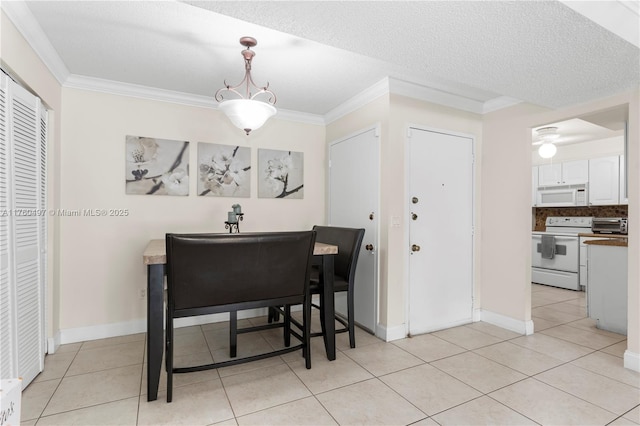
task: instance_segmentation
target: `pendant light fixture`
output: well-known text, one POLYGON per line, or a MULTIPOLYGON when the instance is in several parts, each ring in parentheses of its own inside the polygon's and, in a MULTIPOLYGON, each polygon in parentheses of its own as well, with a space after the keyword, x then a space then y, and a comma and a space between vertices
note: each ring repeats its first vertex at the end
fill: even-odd
POLYGON ((557 133, 558 127, 545 127, 537 129, 538 137, 542 140, 542 144, 538 150, 538 154, 543 158, 552 158, 556 154, 557 150, 556 146, 553 142, 557 140, 561 136, 557 133))
POLYGON ((236 86, 232 86, 224 82, 225 86, 217 91, 215 94, 216 101, 220 102, 220 108, 235 126, 245 131, 247 136, 253 130, 260 128, 265 122, 277 112, 275 107, 276 97, 274 93, 268 89, 269 83, 263 87, 257 86, 253 81, 251 74, 251 62, 256 53, 250 49, 258 44, 254 37, 242 37, 239 43, 247 48, 241 52, 245 63, 245 75, 243 80, 236 86), (239 98, 227 99, 222 94, 228 92, 239 98), (255 98, 262 95, 266 95, 266 101, 256 100, 255 98), (255 94, 251 93, 252 88, 255 89, 255 94))

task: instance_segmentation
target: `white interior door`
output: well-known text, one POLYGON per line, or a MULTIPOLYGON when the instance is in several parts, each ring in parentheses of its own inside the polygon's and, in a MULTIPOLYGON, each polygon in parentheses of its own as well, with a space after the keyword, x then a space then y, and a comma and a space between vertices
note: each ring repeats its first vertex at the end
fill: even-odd
MULTIPOLYGON (((354 300, 355 308, 355 323, 375 333, 377 321, 377 235, 379 188, 379 140, 376 129, 370 129, 347 139, 331 143, 329 149, 329 225, 359 228, 365 228, 365 233, 357 264, 354 300), (366 250, 367 245, 373 246, 373 250, 366 250)), ((336 298, 336 310, 345 316, 347 312, 346 294, 337 293, 336 298)))
POLYGON ((412 128, 408 139, 410 176, 409 181, 409 205, 411 216, 409 220, 409 332, 414 335, 472 322, 473 270, 473 142, 471 138, 412 128))

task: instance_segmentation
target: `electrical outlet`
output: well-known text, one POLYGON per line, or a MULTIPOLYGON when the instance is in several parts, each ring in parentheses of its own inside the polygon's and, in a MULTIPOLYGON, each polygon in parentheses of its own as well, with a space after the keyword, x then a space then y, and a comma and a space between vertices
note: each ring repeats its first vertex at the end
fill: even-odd
POLYGON ((146 296, 146 288, 141 288, 139 292, 140 299, 144 299, 146 296))

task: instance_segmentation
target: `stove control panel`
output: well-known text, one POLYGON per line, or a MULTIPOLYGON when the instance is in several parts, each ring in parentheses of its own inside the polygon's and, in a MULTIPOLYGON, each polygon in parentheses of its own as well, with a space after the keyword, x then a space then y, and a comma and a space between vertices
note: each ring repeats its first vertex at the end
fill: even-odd
POLYGON ((560 227, 580 227, 591 228, 592 224, 593 217, 550 217, 552 216, 546 218, 545 226, 560 227))

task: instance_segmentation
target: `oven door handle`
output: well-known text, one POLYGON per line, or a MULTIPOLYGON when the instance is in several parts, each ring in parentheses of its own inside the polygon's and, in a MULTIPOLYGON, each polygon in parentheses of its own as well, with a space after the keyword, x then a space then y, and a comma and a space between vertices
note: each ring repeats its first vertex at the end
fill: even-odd
MULTIPOLYGON (((555 247, 555 255, 562 255, 566 256, 567 254, 567 247, 566 245, 556 244, 555 247)), ((537 243, 537 253, 542 253, 542 243, 537 243)))

